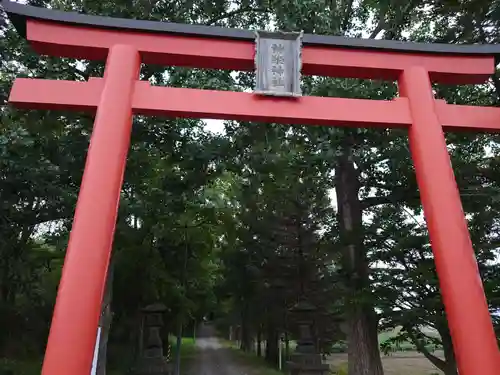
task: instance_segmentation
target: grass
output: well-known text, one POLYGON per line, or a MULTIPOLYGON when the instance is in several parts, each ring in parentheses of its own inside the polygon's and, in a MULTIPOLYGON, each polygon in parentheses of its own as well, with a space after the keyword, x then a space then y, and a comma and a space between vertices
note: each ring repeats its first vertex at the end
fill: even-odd
MULTIPOLYGON (((0 358, 0 375, 40 375, 42 365, 41 360, 36 361, 34 360, 31 361, 27 360, 15 360, 4 358, 0 358)), ((110 375, 122 375, 123 372, 116 370, 112 370, 107 372, 110 375)))
MULTIPOLYGON (((183 337, 181 341, 181 365, 184 365, 190 361, 195 357, 197 353, 196 342, 194 338, 188 337, 183 337)), ((176 351, 176 336, 169 336, 169 342, 172 348, 171 357, 171 362, 175 361, 176 351)))
MULTIPOLYGON (((40 375, 41 371, 42 360, 17 360, 5 358, 0 358, 0 375, 40 375)), ((196 355, 197 351, 195 344, 195 340, 192 338, 183 338, 181 346, 181 368, 186 368, 196 355)), ((122 375, 127 372, 124 370, 114 370, 107 371, 109 375, 122 375)), ((175 346, 176 340, 174 336, 168 339, 173 344, 172 361, 175 361, 175 346)))
POLYGON ((0 358, 0 375, 39 375, 41 372, 41 362, 33 360, 29 361, 27 360, 23 361, 15 360, 4 358, 0 358))
MULTIPOLYGON (((184 374, 190 367, 195 358, 198 354, 198 350, 196 346, 196 340, 191 337, 183 337, 181 342, 180 363, 181 374, 184 374)), ((176 336, 169 336, 169 342, 172 348, 170 359, 171 363, 175 366, 176 350, 176 336)))
POLYGON ((348 367, 347 363, 343 363, 343 364, 336 366, 337 367, 333 370, 331 370, 331 374, 334 375, 347 375, 348 373, 348 367))

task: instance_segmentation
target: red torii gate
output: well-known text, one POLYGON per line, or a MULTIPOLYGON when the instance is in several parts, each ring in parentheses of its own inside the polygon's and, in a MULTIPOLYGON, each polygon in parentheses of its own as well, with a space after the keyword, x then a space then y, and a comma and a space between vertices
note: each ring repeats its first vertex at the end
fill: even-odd
POLYGON ((446 146, 443 130, 470 130, 496 132, 500 131, 500 108, 453 105, 434 99, 431 82, 458 84, 485 82, 494 71, 495 57, 500 55, 500 45, 451 45, 407 43, 309 35, 303 37, 303 74, 327 76, 392 80, 399 83, 400 97, 390 101, 313 97, 291 99, 259 96, 248 93, 178 88, 154 87, 139 78, 140 63, 250 71, 254 69, 254 33, 244 30, 100 17, 55 11, 5 2, 3 6, 18 31, 41 54, 87 59, 107 60, 104 78, 91 78, 88 82, 30 79, 15 79, 9 101, 19 107, 96 112, 95 121, 42 369, 42 375, 88 375, 90 371, 101 304, 113 239, 117 211, 130 138, 132 114, 159 115, 316 125, 395 128, 408 128, 410 146, 457 361, 461 375, 498 375, 500 371, 498 347, 446 146))

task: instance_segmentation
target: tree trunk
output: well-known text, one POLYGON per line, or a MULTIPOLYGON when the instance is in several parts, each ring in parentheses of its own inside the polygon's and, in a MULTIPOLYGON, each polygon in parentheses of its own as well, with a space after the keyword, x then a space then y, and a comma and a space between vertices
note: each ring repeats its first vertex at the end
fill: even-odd
POLYGON ((444 329, 439 329, 439 333, 441 337, 442 341, 443 348, 445 360, 444 367, 442 370, 446 375, 458 375, 456 359, 455 356, 451 336, 447 325, 444 329))
POLYGON ((98 354, 96 371, 96 375, 106 375, 107 347, 113 314, 111 309, 113 281, 114 275, 114 262, 111 260, 108 268, 106 284, 102 304, 99 325, 101 332, 98 349, 98 354))
POLYGON ((179 320, 176 337, 176 351, 175 366, 175 370, 174 374, 176 375, 180 375, 181 367, 181 356, 182 336, 183 328, 182 321, 179 320))
POLYGON ((266 335, 266 344, 265 357, 266 361, 275 367, 277 367, 279 354, 278 351, 278 335, 275 328, 273 324, 268 324, 266 335))
POLYGON ((285 331, 285 356, 286 360, 289 360, 290 358, 290 343, 288 331, 285 331))
POLYGON ((136 355, 135 360, 138 360, 141 356, 143 352, 144 348, 144 318, 143 314, 139 312, 138 315, 138 323, 139 321, 138 328, 138 333, 137 342, 138 340, 136 355))
POLYGON ((257 355, 258 357, 262 357, 262 334, 260 326, 257 333, 257 355))
POLYGON ((246 302, 243 307, 243 310, 241 316, 241 344, 240 349, 246 352, 248 352, 252 350, 252 339, 250 331, 249 322, 248 305, 246 302))
POLYGON ((374 313, 373 309, 367 309, 362 306, 359 306, 350 311, 351 316, 348 322, 347 340, 348 344, 348 375, 368 375, 383 374, 383 370, 379 350, 377 330, 377 325, 373 318, 374 313))
POLYGON ((237 347, 240 347, 241 341, 241 326, 239 325, 238 324, 235 328, 234 335, 234 339, 236 343, 237 347))
POLYGON ((378 323, 373 304, 370 300, 371 295, 368 264, 363 243, 362 206, 359 197, 360 184, 352 156, 350 146, 344 145, 342 154, 339 158, 335 173, 335 181, 341 240, 343 249, 342 258, 342 267, 345 273, 345 287, 352 299, 346 303, 348 310, 346 314, 348 350, 348 375, 384 375, 379 351, 377 327, 378 323))

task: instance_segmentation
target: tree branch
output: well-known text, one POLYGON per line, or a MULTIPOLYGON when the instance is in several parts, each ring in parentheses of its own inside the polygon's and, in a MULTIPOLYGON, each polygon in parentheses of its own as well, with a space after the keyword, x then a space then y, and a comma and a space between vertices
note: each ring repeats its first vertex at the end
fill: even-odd
POLYGON ((382 18, 381 18, 378 23, 376 27, 372 32, 369 37, 371 39, 375 39, 383 30, 385 26, 385 20, 382 18))
POLYGON ((426 358, 438 368, 442 371, 444 372, 446 368, 446 362, 437 357, 430 353, 422 342, 415 336, 411 330, 411 328, 406 326, 407 327, 404 327, 407 332, 410 339, 415 345, 418 351, 422 353, 426 358))
POLYGON ((249 12, 257 12, 264 13, 270 11, 266 8, 260 8, 244 7, 219 15, 214 17, 206 22, 206 25, 212 25, 224 19, 237 15, 249 12))
POLYGON ((496 101, 497 103, 500 102, 500 78, 498 72, 495 72, 491 77, 492 82, 495 89, 496 95, 497 96, 496 101))
POLYGON ((379 19, 377 25, 370 35, 369 38, 371 39, 375 39, 379 34, 386 26, 385 18, 388 10, 388 8, 386 5, 385 9, 380 9, 379 19))
POLYGON ((76 75, 80 76, 82 79, 87 80, 89 79, 89 74, 86 72, 79 69, 75 67, 71 67, 70 65, 70 70, 76 75))
POLYGON ((389 36, 385 39, 393 39, 396 37, 395 33, 398 27, 403 26, 405 19, 408 15, 412 8, 416 7, 419 4, 420 0, 414 0, 412 1, 408 1, 403 9, 400 9, 400 10, 392 23, 392 26, 388 28, 386 33, 385 36, 389 36))
POLYGON ((345 33, 349 27, 350 23, 350 18, 352 13, 353 7, 353 0, 350 0, 347 5, 341 25, 341 30, 342 28, 343 33, 345 33))
POLYGON ((392 194, 381 196, 377 196, 364 198, 361 202, 362 206, 362 209, 366 209, 372 207, 385 204, 396 204, 407 198, 412 199, 418 199, 418 192, 411 193, 406 190, 402 187, 398 188, 392 194), (408 192, 412 195, 407 195, 408 192))

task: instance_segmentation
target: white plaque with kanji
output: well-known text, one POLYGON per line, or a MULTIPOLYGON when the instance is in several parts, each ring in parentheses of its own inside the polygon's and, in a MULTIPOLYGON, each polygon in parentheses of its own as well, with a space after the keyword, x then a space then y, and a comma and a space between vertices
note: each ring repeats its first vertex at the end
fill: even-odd
POLYGON ((301 47, 302 33, 274 33, 259 31, 256 34, 256 53, 255 57, 256 73, 256 82, 255 93, 264 95, 285 96, 297 97, 301 95, 300 81, 301 61, 301 47))

